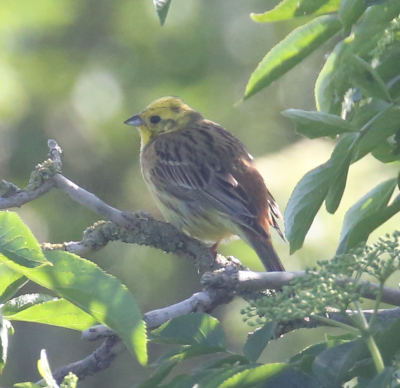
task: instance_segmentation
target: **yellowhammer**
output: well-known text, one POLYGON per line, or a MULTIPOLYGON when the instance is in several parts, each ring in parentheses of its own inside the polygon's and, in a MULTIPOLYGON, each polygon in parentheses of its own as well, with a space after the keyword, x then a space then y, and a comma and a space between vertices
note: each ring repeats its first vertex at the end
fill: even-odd
POLYGON ((237 235, 254 248, 268 271, 285 271, 283 266, 271 243, 269 228, 271 224, 284 239, 275 218, 282 218, 279 208, 266 186, 251 157, 242 143, 229 132, 217 124, 204 118, 200 113, 194 110, 177 97, 164 97, 153 102, 142 112, 125 121, 126 124, 137 126, 141 135, 141 166, 144 179, 166 219, 180 229, 194 237, 216 242, 215 247, 222 240, 233 235, 237 235))

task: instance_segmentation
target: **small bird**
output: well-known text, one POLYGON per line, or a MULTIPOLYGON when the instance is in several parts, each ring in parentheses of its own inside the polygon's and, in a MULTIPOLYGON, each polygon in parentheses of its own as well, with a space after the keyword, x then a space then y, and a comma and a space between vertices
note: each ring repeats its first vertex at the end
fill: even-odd
POLYGON ((167 220, 184 232, 202 240, 216 242, 212 247, 216 248, 219 242, 236 234, 255 250, 268 271, 281 271, 285 270, 272 245, 269 229, 271 224, 284 240, 284 237, 275 218, 283 218, 273 197, 268 190, 250 155, 240 140, 216 123, 206 119, 198 112, 190 107, 179 98, 167 96, 154 101, 143 111, 125 121, 126 124, 136 126, 141 134, 141 168, 143 176, 160 209, 167 220))

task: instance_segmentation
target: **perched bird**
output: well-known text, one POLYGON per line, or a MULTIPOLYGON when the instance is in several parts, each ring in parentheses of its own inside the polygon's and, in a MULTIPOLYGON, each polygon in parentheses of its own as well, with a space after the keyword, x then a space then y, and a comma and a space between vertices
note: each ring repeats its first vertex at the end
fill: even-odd
POLYGON ((256 251, 268 271, 284 271, 284 268, 272 245, 269 229, 271 224, 284 239, 275 218, 283 218, 274 199, 266 187, 263 179, 244 145, 229 132, 217 124, 205 118, 177 97, 163 97, 151 103, 145 110, 124 122, 138 127, 141 137, 141 167, 143 176, 159 207, 166 219, 181 230, 196 238, 215 242, 215 249, 219 242, 233 235, 239 236, 256 251))

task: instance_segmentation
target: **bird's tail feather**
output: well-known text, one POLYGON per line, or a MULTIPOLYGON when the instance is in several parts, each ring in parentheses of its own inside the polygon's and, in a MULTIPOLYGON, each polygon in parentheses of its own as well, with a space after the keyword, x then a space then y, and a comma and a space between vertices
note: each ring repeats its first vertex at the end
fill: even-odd
POLYGON ((263 237, 254 233, 248 233, 246 237, 249 243, 257 253, 259 257, 263 263, 267 271, 286 271, 280 259, 272 245, 271 240, 268 238, 263 237))

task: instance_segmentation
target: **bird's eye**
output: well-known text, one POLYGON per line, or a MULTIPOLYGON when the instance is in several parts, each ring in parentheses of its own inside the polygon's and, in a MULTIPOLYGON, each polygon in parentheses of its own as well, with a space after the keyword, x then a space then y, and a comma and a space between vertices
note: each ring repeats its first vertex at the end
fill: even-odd
POLYGON ((150 121, 152 124, 156 124, 160 122, 161 120, 160 116, 155 115, 150 117, 150 121))

